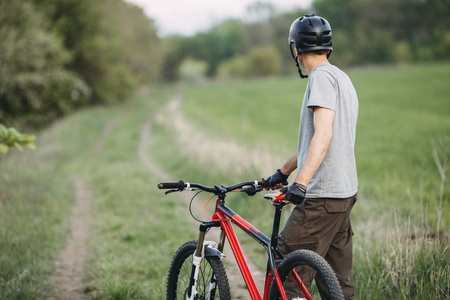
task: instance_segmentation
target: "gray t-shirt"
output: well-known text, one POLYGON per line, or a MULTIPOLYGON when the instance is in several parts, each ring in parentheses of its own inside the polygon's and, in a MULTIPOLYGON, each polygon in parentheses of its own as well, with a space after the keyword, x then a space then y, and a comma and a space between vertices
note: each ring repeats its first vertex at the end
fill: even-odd
POLYGON ((328 150, 324 159, 308 186, 307 193, 307 198, 345 198, 353 196, 357 191, 358 183, 354 150, 357 118, 358 114, 358 98, 352 82, 346 74, 338 68, 328 63, 324 63, 314 68, 310 75, 304 96, 300 118, 299 140, 297 153, 298 157, 298 171, 303 167, 314 132, 312 107, 322 107, 332 109, 335 113, 335 118, 333 124, 333 136, 328 150))

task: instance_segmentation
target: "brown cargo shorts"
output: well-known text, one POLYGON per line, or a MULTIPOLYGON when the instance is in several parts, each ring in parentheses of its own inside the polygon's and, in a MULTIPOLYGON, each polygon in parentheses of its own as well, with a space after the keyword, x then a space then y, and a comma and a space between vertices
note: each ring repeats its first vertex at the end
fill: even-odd
POLYGON ((306 249, 314 251, 326 259, 335 272, 343 290, 345 299, 354 299, 354 286, 352 274, 352 239, 353 233, 350 220, 350 212, 354 205, 357 199, 356 195, 349 198, 338 199, 334 198, 308 198, 301 204, 295 207, 285 225, 278 243, 279 248, 281 252, 286 254, 299 249, 306 249))

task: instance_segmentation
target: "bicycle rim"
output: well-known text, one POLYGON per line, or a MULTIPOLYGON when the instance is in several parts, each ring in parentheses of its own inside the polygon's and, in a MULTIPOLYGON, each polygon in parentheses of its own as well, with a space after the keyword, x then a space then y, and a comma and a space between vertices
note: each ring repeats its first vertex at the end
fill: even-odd
MULTIPOLYGON (((230 299, 230 291, 226 274, 222 263, 218 257, 205 257, 200 263, 196 288, 197 294, 197 299, 201 300, 208 299, 230 299)), ((195 252, 197 241, 190 241, 180 247, 173 259, 169 272, 167 287, 167 299, 173 300, 178 299, 186 299, 189 292, 189 285, 191 281, 193 262, 193 253, 195 252)))

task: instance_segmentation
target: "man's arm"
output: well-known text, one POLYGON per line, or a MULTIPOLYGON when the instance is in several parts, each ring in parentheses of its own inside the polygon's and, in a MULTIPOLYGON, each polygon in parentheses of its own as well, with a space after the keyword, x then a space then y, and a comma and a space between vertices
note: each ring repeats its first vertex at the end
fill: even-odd
POLYGON ((268 180, 268 184, 266 188, 267 191, 270 187, 273 191, 273 189, 279 189, 283 187, 285 183, 281 182, 286 181, 288 176, 297 168, 297 155, 295 152, 286 162, 281 169, 277 170, 274 174, 267 178, 266 180, 268 180))
MULTIPOLYGON (((302 168, 294 181, 305 186, 307 186, 323 160, 330 144, 332 136, 332 130, 335 112, 330 109, 319 107, 314 107, 314 129, 315 131, 308 152, 306 160, 302 168)), ((297 153, 294 153, 286 162, 279 171, 283 174, 289 176, 297 167, 297 153)), ((270 187, 273 189, 278 189, 282 187, 283 183, 278 183, 270 187)))
POLYGON ((297 167, 297 153, 294 153, 286 162, 280 170, 283 174, 288 175, 292 173, 297 167))
MULTIPOLYGON (((307 155, 305 162, 294 181, 307 187, 313 176, 316 172, 323 160, 326 154, 332 138, 333 124, 335 113, 333 110, 321 107, 314 107, 314 133, 307 155)), ((297 161, 297 157, 295 157, 295 161, 297 161)))

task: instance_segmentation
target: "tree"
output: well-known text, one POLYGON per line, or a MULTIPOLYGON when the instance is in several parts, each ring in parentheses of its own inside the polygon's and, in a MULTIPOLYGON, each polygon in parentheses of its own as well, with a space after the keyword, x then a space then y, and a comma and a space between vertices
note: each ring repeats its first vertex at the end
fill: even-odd
POLYGON ((73 108, 86 102, 90 94, 90 90, 84 81, 73 73, 64 69, 64 65, 71 60, 71 53, 65 49, 59 35, 51 29, 43 16, 30 1, 4 1, 0 13, 0 120, 10 119, 25 118, 32 120, 31 123, 39 123, 63 115, 73 108))

